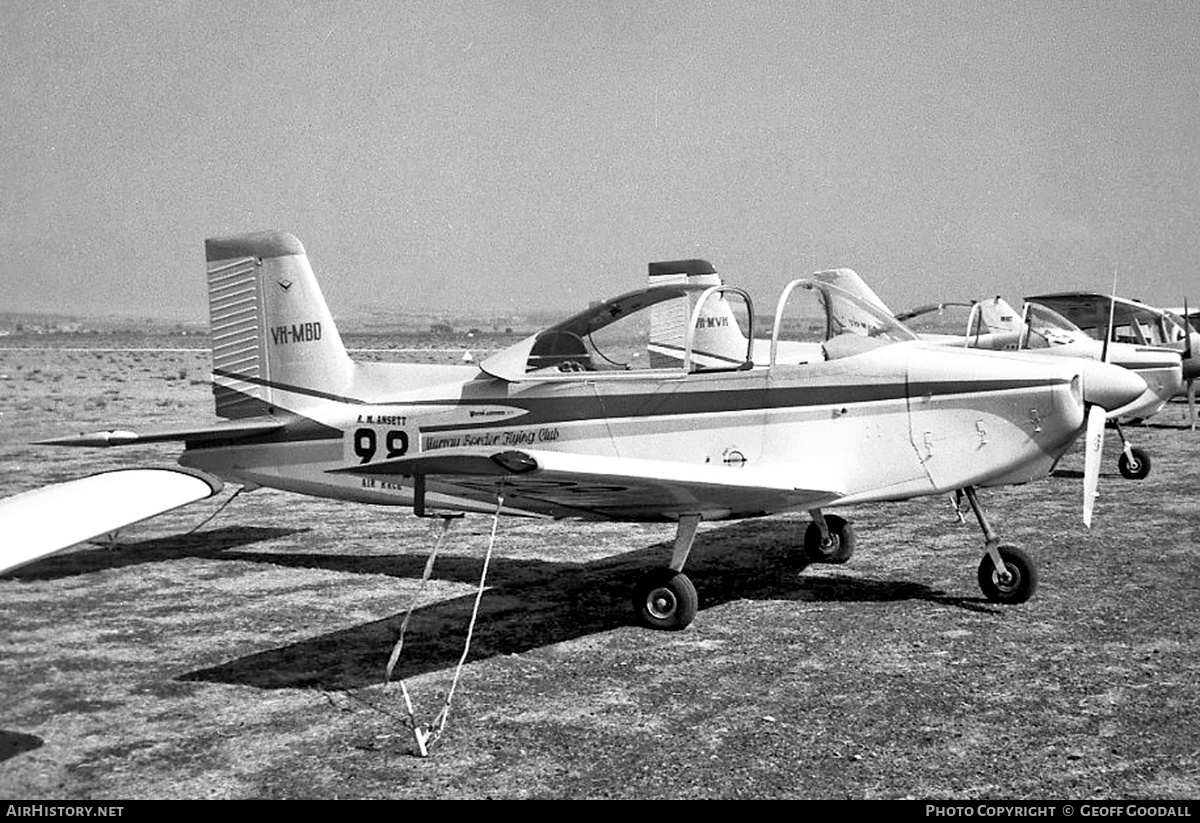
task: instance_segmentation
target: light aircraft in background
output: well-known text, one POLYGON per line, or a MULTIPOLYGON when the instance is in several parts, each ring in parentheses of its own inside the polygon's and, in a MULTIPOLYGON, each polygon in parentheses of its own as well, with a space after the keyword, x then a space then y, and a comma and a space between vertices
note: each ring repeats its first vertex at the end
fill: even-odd
POLYGON ((1146 383, 1126 370, 1096 361, 944 347, 921 341, 903 325, 836 286, 809 278, 789 282, 778 301, 771 328, 758 335, 750 295, 737 287, 689 280, 714 274, 704 260, 654 264, 665 279, 654 285, 601 302, 473 365, 445 366, 352 361, 345 349, 300 242, 290 234, 272 232, 206 240, 217 424, 155 432, 103 431, 44 442, 70 446, 110 446, 167 441, 182 442, 181 469, 118 470, 0 500, 0 571, 217 491, 222 481, 364 503, 407 507, 420 517, 467 511, 541 517, 676 523, 677 535, 671 558, 636 585, 632 602, 641 625, 678 630, 692 622, 700 601, 684 570, 700 522, 806 511, 813 517, 801 542, 809 561, 845 562, 856 545, 852 526, 827 508, 962 491, 985 535, 977 581, 988 600, 1021 603, 1035 591, 1036 569, 1024 550, 1000 542, 976 496, 976 487, 1023 483, 1044 477, 1083 431, 1087 432, 1083 519, 1091 522, 1105 415, 1141 395, 1146 383))
MULTIPOLYGON (((1122 425, 1122 421, 1141 421, 1158 413, 1183 387, 1183 366, 1180 352, 1168 347, 1102 342, 1091 337, 1052 309, 1028 300, 1019 314, 1000 297, 967 304, 942 304, 914 309, 900 314, 898 318, 918 331, 924 322, 935 314, 944 317, 955 308, 966 309, 966 321, 960 334, 936 336, 948 344, 982 349, 1026 351, 1058 356, 1082 357, 1109 362, 1137 373, 1147 384, 1146 392, 1122 408, 1109 411, 1109 421, 1123 444, 1117 467, 1127 479, 1144 479, 1151 470, 1151 456, 1143 449, 1132 445, 1122 425)), ((921 335, 929 340, 935 335, 921 335)))
MULTIPOLYGON (((1147 384, 1142 395, 1120 408, 1108 410, 1108 420, 1123 443, 1117 467, 1127 479, 1143 479, 1150 473, 1151 458, 1144 449, 1132 445, 1121 422, 1150 418, 1182 390, 1184 377, 1183 359, 1179 351, 1169 346, 1115 342, 1107 344, 1094 338, 1054 310, 1030 298, 1019 313, 1000 296, 989 300, 965 302, 948 302, 919 307, 895 315, 924 339, 946 345, 997 351, 1023 351, 1041 355, 1075 357, 1105 361, 1137 373, 1147 384)), ((892 312, 854 271, 847 268, 817 273, 818 278, 845 288, 887 312, 892 312)))
POLYGON ((1050 307, 1073 322, 1092 338, 1144 347, 1167 347, 1179 352, 1183 360, 1183 375, 1189 407, 1189 419, 1192 429, 1196 427, 1195 382, 1200 373, 1200 335, 1188 317, 1191 313, 1186 306, 1179 310, 1157 308, 1134 300, 1096 293, 1076 292, 1063 292, 1027 298, 1050 307))

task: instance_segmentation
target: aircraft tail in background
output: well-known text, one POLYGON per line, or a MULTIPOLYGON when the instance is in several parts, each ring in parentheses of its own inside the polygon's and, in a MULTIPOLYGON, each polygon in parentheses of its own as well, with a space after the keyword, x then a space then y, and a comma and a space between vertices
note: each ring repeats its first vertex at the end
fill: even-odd
MULTIPOLYGON (((705 305, 703 314, 697 321, 692 342, 692 358, 706 366, 726 367, 744 362, 746 358, 747 340, 730 305, 722 295, 705 305)), ((652 367, 668 367, 678 364, 684 357, 687 331, 691 322, 691 302, 673 302, 654 305, 651 310, 651 333, 649 351, 652 367)), ((722 285, 722 279, 707 260, 692 259, 649 263, 649 286, 680 284, 709 287, 722 285)))

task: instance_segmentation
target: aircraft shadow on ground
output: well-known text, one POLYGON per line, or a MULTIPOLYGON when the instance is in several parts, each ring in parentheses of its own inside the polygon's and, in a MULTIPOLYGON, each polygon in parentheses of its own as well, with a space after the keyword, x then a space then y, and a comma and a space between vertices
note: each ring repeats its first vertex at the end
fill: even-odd
MULTIPOLYGON (((631 589, 649 569, 666 564, 672 544, 664 542, 588 564, 493 558, 471 645, 470 661, 517 653, 633 624, 631 589)), ((686 570, 699 591, 702 610, 739 599, 856 602, 923 600, 975 611, 994 611, 982 598, 950 597, 919 583, 848 576, 803 577, 803 564, 788 558, 796 539, 793 529, 757 522, 736 524, 702 534, 686 570)), ((388 618, 333 632, 181 675, 180 680, 216 682, 267 688, 315 688, 349 690, 382 683, 391 650, 398 637, 408 602, 398 602, 398 612, 388 618)), ((460 658, 475 599, 474 593, 417 607, 406 631, 404 652, 393 680, 454 667, 460 658)), ((420 579, 426 556, 353 557, 330 555, 225 552, 221 558, 420 579)), ((442 554, 436 563, 433 578, 477 585, 482 559, 442 554)))
POLYGON ((191 534, 171 536, 130 543, 117 543, 112 546, 88 544, 84 550, 50 556, 2 575, 0 579, 52 580, 145 564, 190 557, 199 558, 220 558, 231 550, 261 542, 306 532, 309 528, 291 528, 236 526, 191 534))
POLYGON ((44 744, 44 740, 37 736, 26 733, 0 729, 0 763, 20 754, 40 748, 44 744))

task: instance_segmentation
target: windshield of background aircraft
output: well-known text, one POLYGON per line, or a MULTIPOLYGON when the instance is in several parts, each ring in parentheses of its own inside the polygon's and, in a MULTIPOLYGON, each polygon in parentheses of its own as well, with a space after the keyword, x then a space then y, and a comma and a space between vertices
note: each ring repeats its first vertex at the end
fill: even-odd
POLYGON ((1054 310, 1044 305, 1036 303, 1026 303, 1025 320, 1028 331, 1022 348, 1036 349, 1069 343, 1083 335, 1083 330, 1054 310))
MULTIPOLYGON (((1163 312, 1126 301, 1117 301, 1113 311, 1111 338, 1114 342, 1158 346, 1169 345, 1183 338, 1183 332, 1180 318, 1167 312, 1163 312)), ((1084 332, 1101 341, 1107 336, 1108 308, 1106 304, 1102 310, 1089 315, 1089 320, 1096 320, 1096 325, 1089 324, 1083 327, 1084 332)))
POLYGON ((852 355, 884 344, 918 339, 916 334, 894 318, 839 287, 815 280, 799 280, 791 282, 784 291, 777 308, 773 336, 771 363, 807 363, 819 359, 835 359, 852 355))
POLYGON ((801 289, 817 293, 826 317, 825 341, 844 335, 854 335, 889 342, 897 342, 917 339, 917 335, 899 321, 850 293, 834 285, 813 281, 806 281, 799 284, 801 289))

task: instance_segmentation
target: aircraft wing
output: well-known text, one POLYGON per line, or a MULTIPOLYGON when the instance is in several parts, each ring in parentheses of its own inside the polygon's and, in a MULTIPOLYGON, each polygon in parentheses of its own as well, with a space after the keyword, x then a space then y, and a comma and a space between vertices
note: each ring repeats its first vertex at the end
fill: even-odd
POLYGON ((4 572, 84 541, 218 493, 223 486, 220 480, 200 472, 174 468, 141 468, 113 470, 33 490, 0 500, 0 573, 4 572))
POLYGON ((429 489, 492 503, 501 492, 507 506, 557 517, 622 518, 641 520, 672 520, 684 514, 701 514, 708 520, 825 506, 845 494, 831 478, 806 477, 800 468, 684 464, 670 461, 600 456, 541 450, 509 450, 467 448, 438 450, 378 463, 335 470, 365 477, 421 477, 429 489))

